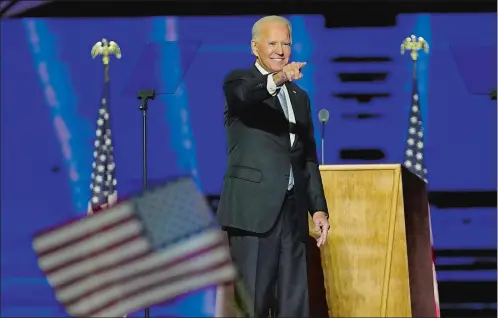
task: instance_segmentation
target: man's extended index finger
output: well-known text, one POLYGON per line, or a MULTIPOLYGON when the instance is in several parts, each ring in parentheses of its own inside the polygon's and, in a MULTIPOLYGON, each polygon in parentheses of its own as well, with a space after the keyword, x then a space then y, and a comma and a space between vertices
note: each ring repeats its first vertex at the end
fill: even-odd
POLYGON ((303 68, 307 63, 305 62, 299 62, 298 65, 299 69, 303 68))

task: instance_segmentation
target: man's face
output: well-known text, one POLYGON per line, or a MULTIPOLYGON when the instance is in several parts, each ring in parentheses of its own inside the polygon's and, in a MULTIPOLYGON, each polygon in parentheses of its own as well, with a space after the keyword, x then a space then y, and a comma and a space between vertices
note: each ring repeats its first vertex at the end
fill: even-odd
POLYGON ((266 23, 261 26, 259 37, 256 41, 251 42, 253 54, 258 58, 258 63, 268 72, 280 72, 286 64, 288 64, 291 52, 291 42, 289 29, 287 25, 283 23, 277 22, 275 23, 266 23))

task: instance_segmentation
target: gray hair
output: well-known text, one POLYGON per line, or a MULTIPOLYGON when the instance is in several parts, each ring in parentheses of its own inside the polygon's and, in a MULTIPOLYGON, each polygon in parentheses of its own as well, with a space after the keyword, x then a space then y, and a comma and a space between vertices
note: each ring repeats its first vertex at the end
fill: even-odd
POLYGON ((266 16, 262 18, 255 22, 252 28, 252 40, 255 41, 258 39, 261 30, 261 26, 267 23, 281 23, 287 25, 289 32, 290 37, 292 40, 292 29, 291 24, 289 20, 281 16, 278 16, 274 15, 272 16, 266 16))

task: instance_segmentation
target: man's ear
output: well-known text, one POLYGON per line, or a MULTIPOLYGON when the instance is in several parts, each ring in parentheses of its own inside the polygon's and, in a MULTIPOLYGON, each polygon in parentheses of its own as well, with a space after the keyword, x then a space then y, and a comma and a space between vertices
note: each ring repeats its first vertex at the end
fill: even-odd
POLYGON ((257 57, 258 57, 257 47, 257 43, 253 40, 251 40, 251 50, 253 55, 257 57))

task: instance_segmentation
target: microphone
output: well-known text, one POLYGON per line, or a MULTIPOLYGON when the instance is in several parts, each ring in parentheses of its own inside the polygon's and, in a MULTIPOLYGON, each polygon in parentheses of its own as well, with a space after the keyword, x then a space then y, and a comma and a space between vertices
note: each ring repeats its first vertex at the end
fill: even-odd
POLYGON ((318 114, 319 121, 320 121, 322 125, 321 134, 321 163, 323 166, 324 162, 324 143, 325 125, 329 119, 329 111, 325 109, 321 109, 318 114))
POLYGON ((319 120, 320 122, 324 124, 328 122, 329 118, 329 111, 325 109, 321 109, 318 114, 319 120))

